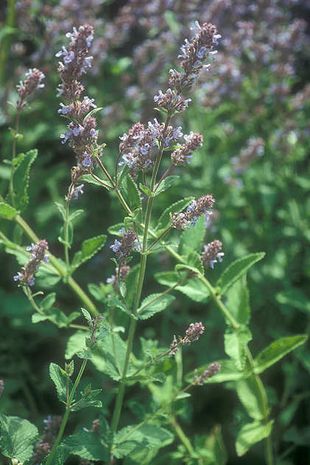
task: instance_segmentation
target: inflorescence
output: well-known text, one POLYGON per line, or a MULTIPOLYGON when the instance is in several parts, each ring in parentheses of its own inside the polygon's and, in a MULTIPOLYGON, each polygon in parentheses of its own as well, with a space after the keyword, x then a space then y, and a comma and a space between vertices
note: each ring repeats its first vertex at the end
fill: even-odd
POLYGON ((47 253, 48 249, 48 244, 46 240, 40 240, 39 242, 28 247, 25 249, 29 252, 31 252, 31 258, 24 267, 22 267, 20 271, 15 275, 13 279, 21 285, 25 285, 32 286, 35 284, 35 278, 34 276, 42 262, 47 263, 49 258, 47 253))
POLYGON ((94 31, 92 26, 88 25, 83 25, 77 29, 73 27, 73 32, 65 35, 71 40, 67 48, 64 47, 55 55, 62 60, 58 66, 58 71, 61 79, 61 83, 58 88, 58 95, 64 99, 64 103, 61 103, 58 113, 71 120, 67 127, 67 131, 61 135, 62 143, 69 143, 69 146, 73 149, 77 159, 77 165, 72 169, 71 182, 67 196, 67 200, 76 199, 83 193, 83 185, 78 184, 80 176, 92 170, 94 163, 94 155, 98 155, 100 151, 100 147, 97 142, 98 136, 98 132, 96 128, 97 123, 92 113, 96 106, 95 101, 87 96, 81 97, 84 91, 84 87, 80 80, 82 76, 91 68, 93 57, 89 55, 89 50, 92 44, 94 31))
POLYGON ((214 198, 210 193, 201 197, 196 200, 193 200, 184 212, 174 213, 171 218, 173 228, 180 230, 183 230, 195 224, 201 215, 205 215, 207 217, 212 214, 212 209, 215 202, 214 198))
POLYGON ((211 242, 204 246, 204 249, 202 255, 202 260, 205 266, 205 267, 209 267, 213 270, 215 263, 220 262, 221 262, 224 256, 224 254, 222 251, 222 245, 221 241, 217 240, 215 240, 211 242))
POLYGON ((28 70, 25 75, 25 79, 16 86, 19 97, 17 102, 16 107, 18 111, 25 107, 27 103, 28 98, 33 94, 39 89, 44 88, 44 84, 43 81, 45 77, 44 73, 37 69, 33 68, 28 70))
POLYGON ((198 340, 203 333, 204 333, 205 329, 204 325, 200 322, 195 322, 197 323, 191 323, 187 329, 184 336, 182 337, 178 337, 174 336, 173 340, 170 346, 169 353, 170 356, 174 356, 177 352, 178 350, 181 346, 190 344, 193 342, 198 340))

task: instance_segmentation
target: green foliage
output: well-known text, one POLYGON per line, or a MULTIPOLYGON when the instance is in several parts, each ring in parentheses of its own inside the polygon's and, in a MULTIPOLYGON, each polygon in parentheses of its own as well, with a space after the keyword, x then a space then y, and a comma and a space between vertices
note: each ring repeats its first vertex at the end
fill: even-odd
POLYGON ((10 205, 6 203, 1 201, 0 204, 0 218, 8 220, 12 220, 17 214, 18 213, 17 210, 10 205))
POLYGON ((51 363, 49 367, 49 375, 55 386, 58 398, 61 402, 65 403, 67 399, 68 388, 71 386, 72 388, 72 384, 68 375, 66 371, 56 364, 55 363, 51 363))
POLYGON ((87 261, 100 251, 104 245, 106 241, 107 235, 100 235, 86 240, 82 242, 81 250, 74 255, 72 262, 72 267, 74 270, 82 264, 87 261))
POLYGON ((266 424, 257 421, 244 425, 238 434, 236 444, 236 449, 238 456, 242 456, 255 444, 259 442, 270 435, 273 425, 273 421, 271 421, 266 424))
POLYGON ((175 299, 175 297, 171 295, 153 294, 145 298, 142 302, 140 306, 137 311, 138 317, 143 320, 150 318, 154 315, 166 309, 175 299))
POLYGON ((29 192, 30 176, 30 172, 32 165, 37 157, 38 151, 35 149, 31 150, 24 154, 23 153, 17 156, 14 163, 13 177, 14 195, 14 205, 18 210, 23 211, 27 207, 29 200, 29 192))
POLYGON ((3 455, 11 459, 16 459, 21 462, 27 464, 32 456, 34 445, 38 437, 38 429, 33 424, 26 420, 13 416, 0 415, 0 450, 3 455))
POLYGON ((252 337, 250 330, 246 326, 242 326, 235 330, 227 329, 224 337, 225 349, 226 354, 234 361, 235 365, 238 370, 243 370, 246 364, 247 346, 249 341, 251 341, 252 337))
POLYGON ((108 460, 108 451, 107 446, 102 440, 98 434, 90 431, 81 430, 81 431, 67 437, 63 443, 63 445, 68 454, 74 455, 86 460, 108 460))
POLYGON ((222 274, 220 278, 217 283, 221 290, 221 294, 225 294, 253 265, 264 257, 265 253, 254 253, 248 255, 233 262, 222 274))
POLYGON ((307 335, 298 335, 294 336, 290 336, 281 338, 273 342, 261 352, 259 353, 254 362, 255 364, 255 371, 258 375, 281 359, 286 355, 297 348, 303 344, 307 341, 308 337, 307 335))

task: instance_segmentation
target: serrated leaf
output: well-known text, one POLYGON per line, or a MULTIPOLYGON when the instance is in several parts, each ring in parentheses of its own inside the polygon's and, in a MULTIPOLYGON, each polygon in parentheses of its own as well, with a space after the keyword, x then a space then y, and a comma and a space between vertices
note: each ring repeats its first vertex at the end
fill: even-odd
MULTIPOLYGON (((179 285, 174 290, 181 292, 192 300, 196 302, 206 302, 209 296, 209 292, 207 288, 201 284, 201 281, 197 278, 189 278, 185 284, 179 285)), ((180 277, 179 273, 173 271, 167 272, 156 273, 155 277, 159 283, 165 286, 171 287, 179 281, 180 277)))
POLYGON ((281 359, 286 355, 297 348, 303 344, 307 341, 308 337, 307 335, 295 335, 281 338, 273 342, 262 351, 258 355, 255 359, 254 364, 254 369, 255 373, 259 374, 261 373, 281 359))
POLYGON ((158 449, 167 445, 173 441, 173 435, 167 430, 158 426, 142 423, 140 427, 137 425, 128 426, 122 429, 115 435, 113 449, 113 453, 117 458, 121 458, 134 452, 137 448, 141 449, 142 447, 146 449, 158 449))
POLYGON ((242 325, 248 325, 250 318, 250 313, 249 292, 247 287, 246 276, 244 275, 230 287, 226 294, 226 305, 229 310, 236 321, 242 325))
POLYGON ((109 227, 108 230, 109 234, 114 235, 118 237, 122 237, 123 236, 124 224, 125 223, 118 223, 114 225, 109 227))
POLYGON ((108 450, 106 445, 102 441, 100 435, 96 433, 89 431, 82 430, 66 438, 63 443, 70 453, 70 454, 78 456, 86 460, 104 461, 108 460, 108 450))
POLYGON ((49 367, 49 375, 55 386, 58 398, 60 401, 65 402, 66 400, 67 387, 67 383, 70 381, 65 371, 61 367, 54 363, 51 363, 49 367))
POLYGON ((130 208, 134 211, 135 210, 142 207, 142 205, 140 195, 137 186, 135 182, 129 174, 122 179, 122 192, 125 199, 130 208))
POLYGON ((81 250, 74 255, 72 262, 72 268, 75 269, 98 253, 104 245, 106 241, 107 235, 99 235, 85 240, 82 244, 81 250))
POLYGON ((237 369, 241 371, 244 369, 246 361, 246 350, 248 342, 252 339, 251 333, 248 327, 242 326, 237 330, 227 329, 224 338, 225 351, 228 356, 233 360, 235 364, 237 369))
POLYGON ((164 211, 159 218, 155 231, 156 230, 166 229, 171 223, 171 216, 173 213, 177 213, 183 211, 190 203, 193 199, 193 197, 189 197, 178 201, 174 203, 164 210, 164 211))
MULTIPOLYGON (((89 174, 86 174, 80 177, 80 181, 85 183, 97 186, 102 188, 104 187, 101 182, 100 182, 94 178, 89 174)), ((103 183, 110 188, 112 187, 109 182, 105 179, 102 179, 103 183)))
POLYGON ((221 295, 225 294, 227 290, 251 268, 255 263, 259 261, 265 256, 265 252, 260 252, 256 253, 252 253, 242 258, 236 260, 230 265, 225 269, 217 283, 217 286, 221 288, 221 295))
POLYGON ((80 312, 73 312, 67 316, 61 310, 52 307, 52 308, 44 310, 44 314, 40 313, 35 313, 32 317, 32 322, 35 324, 46 320, 51 322, 60 328, 65 328, 69 326, 72 322, 80 316, 80 312))
POLYGON ((28 151, 26 154, 21 154, 23 155, 14 170, 13 174, 14 196, 14 203, 17 209, 21 211, 28 205, 29 197, 28 193, 29 187, 30 171, 31 167, 34 162, 36 158, 38 153, 36 149, 28 151))
POLYGON ((17 210, 10 205, 6 203, 1 201, 0 204, 0 218, 2 218, 8 220, 12 220, 18 214, 17 210))
POLYGON ((241 380, 236 383, 236 391, 241 403, 242 403, 250 417, 255 420, 262 420, 265 415, 264 408, 264 403, 261 396, 260 387, 256 378, 252 375, 246 379, 241 380))
POLYGON ((56 294, 57 293, 53 292, 44 297, 40 303, 40 307, 44 310, 48 310, 49 309, 54 305, 56 298, 56 294))
POLYGON ((152 190, 148 188, 149 187, 141 183, 139 183, 139 189, 148 197, 154 196, 153 195, 152 190))
POLYGON ((189 228, 182 232, 181 237, 179 248, 180 255, 186 255, 192 251, 201 252, 204 241, 206 230, 205 219, 203 215, 198 220, 195 225, 189 228))
POLYGON ((12 459, 14 458, 23 463, 27 461, 31 458, 33 452, 33 448, 38 436, 38 431, 36 427, 28 421, 14 416, 10 416, 0 415, 0 448, 1 452, 4 456, 12 459))
POLYGON ((155 293, 157 294, 152 294, 145 298, 137 311, 138 318, 143 320, 147 319, 160 312, 166 309, 175 299, 175 297, 171 295, 163 295, 159 293, 155 293))
POLYGON ((81 398, 74 403, 71 408, 72 411, 78 411, 84 408, 95 407, 100 408, 102 407, 102 403, 101 401, 97 399, 98 395, 102 392, 102 389, 98 389, 94 390, 84 390, 81 394, 81 398))
POLYGON ((257 421, 252 423, 244 425, 238 434, 236 442, 236 450, 238 456, 242 456, 255 444, 259 442, 267 437, 271 434, 273 423, 273 421, 270 421, 266 424, 257 421))
POLYGON ((163 192, 164 192, 177 184, 180 178, 180 176, 172 175, 174 176, 170 176, 166 177, 163 181, 161 181, 159 185, 156 189, 154 193, 154 196, 156 196, 163 192))

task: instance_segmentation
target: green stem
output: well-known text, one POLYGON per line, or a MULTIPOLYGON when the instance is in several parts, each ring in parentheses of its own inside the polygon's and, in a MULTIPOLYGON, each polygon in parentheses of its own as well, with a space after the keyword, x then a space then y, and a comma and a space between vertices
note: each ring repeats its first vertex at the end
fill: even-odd
MULTIPOLYGON (((99 315, 97 308, 88 296, 74 279, 70 275, 67 280, 68 285, 74 292, 81 301, 87 308, 93 316, 99 315)), ((28 237, 34 242, 38 242, 39 238, 24 219, 18 214, 14 219, 16 223, 20 226, 28 237)), ((66 270, 59 260, 51 254, 49 254, 49 259, 50 263, 62 278, 66 278, 67 274, 66 270)))
POLYGON ((79 384, 86 367, 87 363, 87 359, 84 359, 81 366, 78 374, 71 391, 66 405, 66 409, 55 441, 46 462, 46 465, 52 465, 56 451, 62 440, 64 433, 69 417, 71 410, 71 404, 74 398, 75 393, 79 384))
POLYGON ((20 109, 17 109, 15 120, 13 139, 12 150, 11 167, 9 185, 9 196, 11 200, 13 206, 15 206, 14 182, 14 179, 13 181, 15 167, 14 166, 14 161, 16 157, 16 151, 17 139, 19 130, 20 114, 20 109))
POLYGON ((69 239, 69 210, 70 206, 68 200, 66 200, 65 210, 64 229, 64 249, 65 261, 67 269, 67 273, 69 273, 70 262, 69 255, 69 246, 70 248, 69 239))
MULTIPOLYGON (((129 325, 127 346, 123 371, 115 403, 114 412, 113 412, 111 429, 114 433, 117 431, 124 399, 125 389, 125 381, 128 369, 130 357, 132 351, 134 338, 137 324, 137 320, 132 318, 129 325)), ((136 315, 140 303, 145 276, 147 260, 147 244, 154 196, 148 197, 145 216, 142 247, 139 273, 137 291, 133 307, 133 315, 136 315)), ((153 170, 151 179, 150 188, 153 193, 164 147, 162 143, 159 149, 153 170)), ((164 135, 171 117, 168 113, 163 133, 164 135)), ((121 194, 118 189, 116 191, 121 202, 121 194)))
POLYGON ((186 435, 177 421, 175 417, 174 416, 171 420, 171 423, 177 435, 184 446, 190 455, 191 456, 195 455, 194 454, 194 449, 190 441, 186 435))

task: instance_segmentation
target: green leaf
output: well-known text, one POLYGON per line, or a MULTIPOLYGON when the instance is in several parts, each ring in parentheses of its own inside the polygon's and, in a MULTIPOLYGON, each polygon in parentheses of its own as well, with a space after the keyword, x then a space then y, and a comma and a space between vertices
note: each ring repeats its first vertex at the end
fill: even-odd
POLYGON ((82 244, 81 251, 77 252, 74 256, 72 262, 72 268, 75 269, 83 263, 87 261, 95 255, 104 245, 106 241, 107 235, 99 235, 85 240, 82 244))
MULTIPOLYGON (((178 285, 175 289, 188 297, 192 300, 196 302, 206 302, 209 296, 209 292, 205 286, 202 286, 201 281, 197 278, 189 278, 184 285, 178 285)), ((180 277, 179 273, 172 271, 170 272, 166 272, 156 273, 155 276, 156 280, 161 284, 165 286, 171 287, 179 281, 180 277)))
POLYGON ((76 455, 86 460, 104 461, 108 460, 108 450, 106 445, 102 441, 99 434, 89 431, 83 430, 65 438, 63 443, 68 450, 72 455, 76 455))
POLYGON ((38 437, 38 431, 36 427, 28 421, 14 416, 10 416, 0 415, 0 449, 2 454, 6 457, 12 459, 14 458, 23 463, 29 460, 32 455, 34 445, 38 437))
POLYGON ((240 326, 237 330, 227 329, 224 338, 225 351, 228 356, 233 360, 235 364, 237 369, 241 371, 245 368, 246 360, 246 350, 248 342, 252 339, 251 331, 245 326, 240 326))
MULTIPOLYGON (((89 174, 86 174, 82 176, 81 175, 80 180, 81 182, 97 186, 103 188, 104 186, 100 182, 95 179, 89 174)), ((104 184, 111 188, 111 186, 109 182, 105 179, 103 179, 104 184)))
POLYGON ((63 402, 66 402, 67 383, 70 381, 66 372, 61 367, 54 363, 51 363, 49 367, 49 373, 50 377, 54 384, 56 388, 57 395, 59 400, 63 402))
POLYGON ((158 426, 142 423, 141 426, 137 425, 128 426, 122 429, 116 434, 114 439, 113 454, 115 457, 120 458, 127 456, 132 453, 137 449, 145 448, 146 450, 151 449, 158 449, 169 444, 173 441, 173 435, 167 430, 158 426))
POLYGON ((246 256, 242 258, 236 260, 230 265, 226 269, 221 276, 216 285, 221 288, 221 295, 225 294, 232 285, 251 268, 254 264, 260 260, 266 255, 263 251, 258 253, 253 253, 246 256))
POLYGON ((18 210, 22 211, 28 205, 29 197, 28 193, 29 187, 30 171, 31 167, 34 162, 36 158, 38 153, 36 149, 28 151, 26 154, 20 154, 22 155, 19 159, 17 165, 14 169, 13 178, 14 191, 14 195, 15 205, 18 210))
POLYGON ((56 298, 56 294, 57 293, 53 292, 44 297, 40 303, 40 307, 44 310, 48 310, 54 305, 56 298))
POLYGON ((138 317, 143 320, 147 319, 151 317, 155 314, 160 312, 166 309, 175 299, 175 297, 171 295, 163 295, 160 293, 152 294, 145 298, 142 303, 140 307, 138 308, 137 313, 138 317))
POLYGON ((195 251, 200 253, 203 245, 206 232, 205 220, 204 216, 201 216, 193 227, 191 227, 182 232, 180 242, 179 251, 182 255, 186 255, 192 251, 195 251))
POLYGON ((193 197, 189 197, 178 201, 174 203, 164 210, 159 219, 155 230, 157 231, 162 229, 166 229, 171 223, 171 216, 173 213, 177 213, 183 211, 190 203, 193 199, 193 197))
POLYGON ((286 355, 307 341, 308 337, 307 335, 295 335, 281 338, 273 342, 262 351, 258 355, 255 359, 254 364, 254 369, 255 373, 259 374, 261 373, 281 359, 286 355))
POLYGON ((154 197, 174 186, 178 183, 180 176, 172 175, 174 176, 169 176, 162 181, 156 189, 154 193, 154 197))
POLYGON ((139 189, 148 197, 152 197, 153 195, 152 190, 150 189, 145 185, 141 183, 139 183, 139 189))
POLYGON ((273 421, 269 421, 266 425, 257 421, 243 426, 239 433, 237 437, 236 446, 237 455, 240 456, 244 455, 253 445, 259 442, 267 437, 271 434, 273 423, 273 421))
POLYGON ((1 201, 0 204, 0 218, 2 218, 8 220, 12 220, 18 214, 17 210, 8 204, 4 202, 1 201))
POLYGON ((95 407, 100 408, 102 407, 102 403, 101 401, 97 399, 98 395, 102 392, 102 389, 91 390, 91 386, 87 386, 81 393, 81 398, 75 402, 71 408, 72 411, 78 411, 84 408, 95 407))
MULTIPOLYGON (((210 378, 206 381, 206 384, 214 384, 240 380, 249 376, 250 372, 243 371, 243 372, 237 370, 233 361, 225 359, 227 360, 220 360, 219 362, 221 366, 221 370, 214 376, 210 378)), ((190 373, 186 377, 186 381, 191 383, 195 377, 201 374, 208 368, 209 364, 207 364, 197 369, 190 373)))
POLYGON ((207 462, 208 465, 225 465, 227 462, 227 453, 224 442, 222 434, 221 427, 217 425, 214 428, 212 432, 206 439, 204 445, 204 452, 208 454, 208 459, 210 455, 211 462, 207 462))
POLYGON ((123 195, 126 201, 129 206, 133 211, 142 207, 142 204, 139 192, 137 186, 135 182, 129 174, 123 178, 122 181, 123 195))
POLYGON ((246 379, 242 379, 236 383, 236 391, 241 403, 242 403, 250 417, 255 420, 262 420, 265 416, 264 408, 264 403, 261 396, 260 387, 256 378, 252 375, 246 379))
POLYGON ((250 316, 249 292, 247 287, 246 276, 244 275, 230 287, 226 294, 226 305, 237 322, 243 325, 249 324, 250 316))
POLYGON ((61 328, 65 328, 69 326, 72 322, 80 316, 80 312, 73 312, 67 316, 60 310, 53 307, 48 309, 44 310, 44 314, 40 313, 35 313, 32 317, 32 322, 35 324, 44 321, 49 321, 56 325, 57 327, 61 328))

